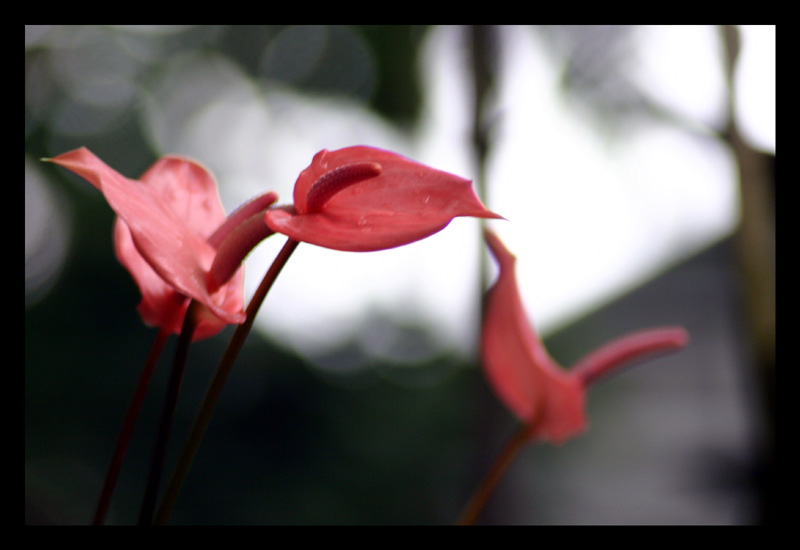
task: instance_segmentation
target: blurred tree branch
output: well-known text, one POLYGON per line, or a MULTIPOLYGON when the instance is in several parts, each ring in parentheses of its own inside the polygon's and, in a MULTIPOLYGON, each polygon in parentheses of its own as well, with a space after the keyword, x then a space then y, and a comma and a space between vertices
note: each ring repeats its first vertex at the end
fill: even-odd
POLYGON ((761 480, 762 496, 761 521, 768 524, 771 520, 772 484, 770 476, 774 465, 775 380, 775 228, 773 156, 765 154, 751 147, 740 133, 735 116, 735 93, 734 80, 740 47, 740 34, 737 26, 727 25, 721 27, 721 31, 725 54, 725 73, 727 78, 728 100, 728 123, 724 135, 734 154, 739 172, 740 200, 740 223, 736 236, 739 260, 744 283, 747 314, 754 354, 754 360, 766 407, 765 430, 765 461, 763 474, 768 477, 761 480))

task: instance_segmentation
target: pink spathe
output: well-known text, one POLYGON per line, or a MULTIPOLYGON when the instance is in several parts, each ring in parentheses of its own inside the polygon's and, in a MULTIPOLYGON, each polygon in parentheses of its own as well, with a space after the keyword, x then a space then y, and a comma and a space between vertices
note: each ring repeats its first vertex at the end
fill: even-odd
MULTIPOLYGON (((225 223, 227 218, 219 198, 216 181, 208 170, 193 160, 176 156, 167 156, 160 159, 137 180, 129 179, 112 169, 86 148, 80 148, 49 160, 81 176, 101 191, 110 206, 118 216, 114 231, 115 248, 118 259, 130 272, 143 295, 138 310, 144 322, 172 333, 179 333, 190 297, 204 306, 194 336, 195 340, 212 336, 227 325, 243 322, 243 268, 224 270, 226 279, 209 286, 209 272, 217 254, 217 248, 226 238, 217 231, 224 226, 230 233, 235 227, 225 223)), ((269 205, 278 197, 273 193, 267 195, 269 205)))
POLYGON ((421 164, 392 152, 365 146, 355 146, 333 151, 322 150, 315 155, 310 166, 301 173, 294 186, 294 205, 267 211, 266 222, 270 228, 295 240, 343 251, 374 251, 397 247, 428 237, 446 227, 454 217, 467 216, 486 218, 501 218, 485 208, 475 193, 469 180, 421 164))
POLYGON ((499 267, 499 276, 487 293, 481 335, 481 356, 486 376, 499 397, 518 419, 528 426, 530 438, 562 443, 586 430, 588 423, 586 416, 586 391, 591 382, 635 360, 657 353, 678 349, 687 343, 688 335, 682 327, 665 327, 645 330, 621 337, 589 354, 571 369, 564 370, 551 358, 527 317, 518 288, 515 271, 516 259, 495 234, 486 230, 485 239, 499 267))

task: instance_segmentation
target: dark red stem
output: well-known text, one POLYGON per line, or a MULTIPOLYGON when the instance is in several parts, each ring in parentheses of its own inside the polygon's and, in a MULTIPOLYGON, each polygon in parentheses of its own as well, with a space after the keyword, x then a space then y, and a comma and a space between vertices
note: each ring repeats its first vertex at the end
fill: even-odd
POLYGON ((165 524, 170 515, 204 435, 228 377, 250 331, 258 311, 275 280, 297 246, 300 242, 288 239, 259 285, 247 308, 245 322, 237 326, 220 363, 202 404, 180 456, 175 470, 167 486, 154 519, 156 525, 165 524))
POLYGON ((486 506, 488 500, 499 481, 521 448, 529 441, 531 428, 530 424, 523 424, 508 442, 471 498, 458 521, 458 525, 472 525, 486 506))
POLYGON ((186 313, 176 349, 172 369, 165 399, 147 484, 139 518, 139 525, 151 525, 165 458, 167 446, 185 370, 189 349, 197 322, 196 309, 203 306, 192 299, 186 313))
POLYGON ((114 490, 134 428, 159 357, 169 335, 167 331, 159 330, 152 345, 144 367, 141 373, 132 399, 127 411, 104 483, 92 523, 94 525, 100 525, 104 524, 114 490))

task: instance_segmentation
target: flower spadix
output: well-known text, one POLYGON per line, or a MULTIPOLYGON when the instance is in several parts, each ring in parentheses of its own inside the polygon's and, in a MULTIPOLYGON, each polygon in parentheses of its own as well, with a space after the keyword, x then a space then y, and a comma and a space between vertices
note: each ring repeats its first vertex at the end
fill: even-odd
POLYGON ((176 156, 167 156, 160 159, 137 180, 129 179, 112 169, 85 147, 49 159, 82 177, 101 191, 110 206, 117 215, 114 232, 115 251, 119 260, 130 272, 143 295, 138 310, 144 322, 172 333, 179 333, 190 297, 205 306, 194 334, 195 340, 212 336, 227 325, 244 322, 242 260, 252 244, 271 233, 263 227, 263 211, 278 199, 274 192, 262 195, 227 218, 218 195, 216 181, 208 170, 193 160, 176 156), (244 227, 253 227, 248 235, 241 235, 244 227), (259 223, 257 227, 248 219, 257 216, 259 223))
POLYGON ((486 295, 481 338, 481 356, 486 376, 499 397, 518 419, 528 426, 530 439, 540 439, 561 443, 585 430, 588 425, 585 412, 587 387, 598 378, 618 369, 628 363, 652 354, 674 350, 685 345, 688 340, 688 333, 681 327, 654 328, 633 333, 614 340, 585 357, 568 370, 563 370, 549 354, 528 320, 518 288, 515 271, 515 258, 495 234, 486 230, 485 239, 499 267, 499 276, 486 295))
POLYGON ((401 246, 432 235, 447 226, 453 218, 461 216, 492 218, 501 217, 487 210, 475 194, 470 181, 416 162, 392 152, 365 146, 355 146, 333 151, 322 150, 314 156, 311 165, 300 174, 294 188, 294 205, 266 211, 266 223, 271 229, 295 240, 343 251, 375 251, 401 246))

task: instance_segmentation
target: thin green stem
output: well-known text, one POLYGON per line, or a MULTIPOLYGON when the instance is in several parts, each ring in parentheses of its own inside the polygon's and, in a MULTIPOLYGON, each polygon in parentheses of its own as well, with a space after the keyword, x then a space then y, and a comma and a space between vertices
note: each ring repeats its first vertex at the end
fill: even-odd
POLYGON ((249 333, 259 308, 280 272, 299 243, 289 238, 271 266, 257 289, 246 310, 246 318, 243 324, 238 325, 219 365, 186 441, 174 472, 166 489, 154 518, 154 524, 165 524, 168 520, 212 416, 214 410, 218 402, 227 379, 249 333))
POLYGON ((159 330, 153 343, 140 376, 132 399, 127 411, 104 483, 92 523, 94 525, 103 525, 108 511, 114 490, 134 428, 159 357, 169 335, 167 331, 159 330))
POLYGON ((151 525, 154 511, 170 433, 174 418, 187 360, 188 352, 197 323, 196 311, 201 305, 192 299, 186 312, 183 325, 176 349, 172 369, 165 399, 147 484, 139 518, 139 525, 151 525))
POLYGON ((485 507, 492 492, 519 450, 528 442, 530 433, 530 425, 526 424, 521 426, 508 442, 475 492, 468 503, 459 520, 458 525, 472 525, 485 507))

